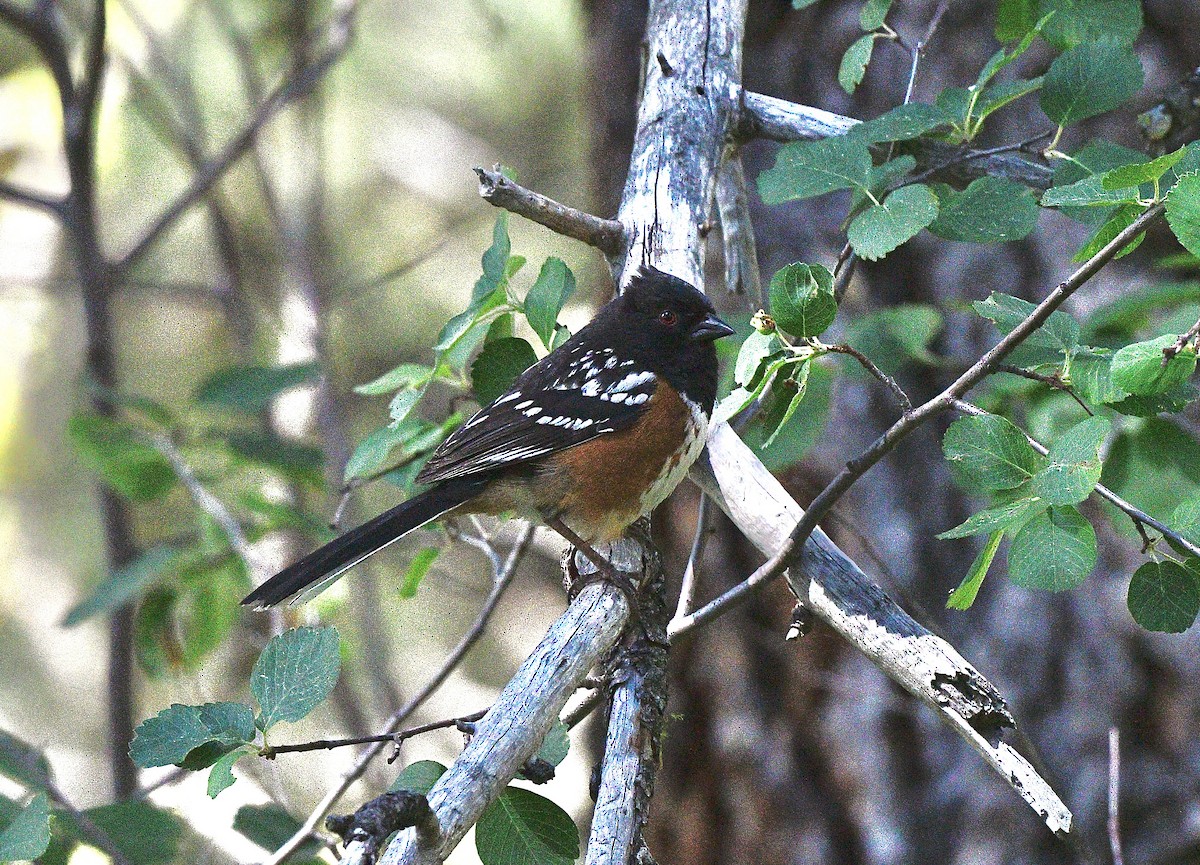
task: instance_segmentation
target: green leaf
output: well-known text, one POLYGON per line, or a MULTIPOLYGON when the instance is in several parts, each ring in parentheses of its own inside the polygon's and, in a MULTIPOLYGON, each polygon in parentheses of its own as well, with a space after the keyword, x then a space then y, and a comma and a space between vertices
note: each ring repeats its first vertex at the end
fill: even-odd
POLYGON ((398 391, 389 403, 389 413, 393 425, 399 425, 405 421, 423 397, 425 393, 424 389, 418 390, 407 389, 398 391))
POLYGON ((766 333, 755 329, 745 340, 740 348, 734 370, 735 381, 739 384, 746 385, 750 384, 756 380, 761 370, 762 361, 778 352, 782 345, 779 339, 774 332, 766 333))
POLYGON ((1128 45, 1112 39, 1081 42, 1056 58, 1045 75, 1041 96, 1041 108, 1058 125, 1067 126, 1114 109, 1136 94, 1142 88, 1143 72, 1139 58, 1128 45))
POLYGON ((1025 497, 980 511, 956 527, 939 534, 935 537, 944 540, 962 538, 978 534, 1002 533, 1022 525, 1025 519, 1033 509, 1042 506, 1036 498, 1025 497))
POLYGON ((1137 37, 1142 27, 1142 12, 1140 0, 1041 0, 1037 5, 1037 15, 1042 16, 1053 13, 1043 30, 1043 35, 1056 48, 1061 50, 1084 42, 1107 38, 1124 44, 1131 44, 1137 37))
POLYGON ((380 395, 402 389, 421 389, 428 383, 433 376, 434 371, 431 367, 415 364, 405 363, 398 366, 367 383, 353 387, 354 392, 365 395, 380 395))
POLYGON ((479 405, 488 405, 509 389, 520 374, 537 362, 537 356, 532 346, 523 338, 509 337, 486 344, 471 367, 472 385, 479 405))
POLYGON ((928 227, 932 233, 949 240, 982 243, 1010 242, 1024 238, 1036 227, 1039 214, 1038 206, 1031 193, 1023 185, 1001 178, 983 177, 973 181, 964 191, 954 191, 947 187, 948 193, 944 195, 939 189, 939 210, 936 220, 928 227))
POLYGON ((926 185, 914 184, 896 190, 890 194, 882 204, 875 205, 857 216, 851 223, 848 232, 848 238, 853 249, 861 257, 872 261, 880 259, 910 239, 934 221, 938 214, 938 199, 926 185))
POLYGON ((483 865, 572 865, 580 854, 578 830, 568 814, 552 801, 529 790, 508 786, 485 811, 476 825, 476 848, 483 865))
MULTIPOLYGON (((502 210, 498 215, 493 231, 493 243, 481 257, 482 274, 474 284, 471 300, 466 310, 450 319, 442 329, 433 348, 437 352, 448 352, 459 347, 464 337, 493 310, 505 302, 508 277, 515 270, 510 270, 511 246, 507 232, 508 214, 502 210)), ((514 266, 519 267, 525 260, 520 258, 514 266)))
POLYGON ((857 124, 846 134, 870 145, 881 142, 910 140, 952 122, 953 118, 941 107, 920 103, 908 103, 897 106, 876 118, 857 124))
POLYGON ((207 784, 207 793, 210 798, 215 798, 223 791, 234 784, 236 779, 232 773, 232 768, 237 761, 251 753, 248 749, 238 748, 223 755, 211 767, 207 784))
POLYGON ((33 791, 41 790, 48 786, 51 778, 50 764, 44 754, 38 749, 5 731, 0 730, 0 775, 16 781, 33 791))
POLYGON ((804 199, 847 188, 867 189, 872 169, 871 155, 865 143, 853 136, 833 136, 816 141, 793 142, 781 148, 777 156, 775 166, 759 175, 758 184, 760 194, 765 204, 776 204, 795 199, 804 199))
MULTIPOLYGON (((727 421, 747 407, 762 394, 770 383, 784 367, 794 362, 789 354, 782 352, 776 352, 753 359, 758 347, 752 344, 751 349, 745 356, 748 364, 753 360, 754 365, 747 367, 748 382, 736 388, 721 401, 714 410, 713 417, 714 423, 727 421), (764 361, 760 366, 758 361, 764 361)), ((778 338, 770 333, 769 338, 778 346, 778 338)), ((739 367, 745 355, 739 354, 739 367)))
POLYGON ((256 366, 235 366, 217 372, 204 382, 197 390, 194 397, 199 404, 256 413, 266 409, 283 392, 315 381, 321 374, 320 365, 310 362, 291 365, 270 367, 256 366))
POLYGON ((1003 534, 1000 530, 991 534, 960 584, 949 596, 946 605, 948 609, 967 610, 972 606, 998 550, 1003 534))
MULTIPOLYGON (((1078 344, 1080 329, 1074 318, 1060 310, 1055 310, 1043 324, 1026 338, 1024 345, 1058 352, 1071 353, 1078 344)), ((985 300, 973 302, 972 306, 977 313, 994 323, 1002 334, 1008 334, 1032 314, 1037 305, 1008 295, 994 292, 985 300)))
POLYGON ((39 793, 25 806, 0 834, 0 862, 36 859, 46 851, 50 842, 49 802, 45 793, 39 793))
POLYGON ((1103 175, 1092 175, 1063 186, 1056 186, 1043 193, 1040 204, 1044 207, 1075 208, 1080 207, 1109 207, 1120 204, 1137 204, 1139 191, 1135 188, 1114 190, 1105 189, 1103 183, 1103 175))
POLYGON ((800 406, 806 394, 811 365, 809 361, 798 363, 793 373, 775 385, 779 390, 778 396, 781 402, 787 399, 787 407, 777 422, 772 418, 775 425, 770 434, 764 441, 762 445, 763 450, 769 449, 794 415, 800 406))
POLYGON ((62 621, 62 627, 72 627, 94 616, 108 613, 139 597, 149 587, 154 584, 175 561, 178 553, 174 548, 163 545, 158 545, 150 549, 124 567, 111 573, 89 596, 72 607, 62 621))
POLYGON ((1138 417, 1150 417, 1162 414, 1171 414, 1181 412, 1192 402, 1200 397, 1200 390, 1189 382, 1165 393, 1143 396, 1128 395, 1121 399, 1113 400, 1109 404, 1114 410, 1126 415, 1138 417))
POLYGON ((798 389, 795 384, 787 384, 782 371, 777 378, 777 387, 772 387, 764 399, 761 410, 754 415, 742 431, 743 439, 770 471, 777 472, 797 463, 820 439, 828 419, 834 376, 826 365, 818 363, 805 363, 808 370, 803 400, 798 406, 794 405, 798 389), (770 447, 765 446, 769 439, 770 447))
POLYGON ((1071 371, 1071 384, 1077 395, 1092 405, 1099 405, 1119 401, 1129 394, 1111 382, 1111 355, 1105 351, 1092 349, 1079 352, 1072 360, 1071 371))
POLYGON ((792 0, 792 5, 794 9, 802 9, 814 4, 818 0, 792 0))
POLYGON ((944 328, 944 319, 937 307, 921 304, 900 304, 860 316, 848 324, 845 338, 848 343, 861 351, 886 373, 893 374, 901 368, 906 360, 932 365, 940 362, 930 349, 931 345, 944 328))
POLYGON ((847 93, 852 94, 864 78, 866 69, 870 62, 875 41, 878 36, 873 33, 869 33, 854 41, 842 57, 838 74, 838 82, 847 93))
POLYGON ((1183 633, 1193 624, 1200 610, 1200 574, 1173 561, 1168 560, 1159 562, 1146 562, 1135 571, 1130 582, 1127 599, 1128 607, 1135 621, 1149 631, 1169 633, 1183 633))
POLYGON ((1040 90, 1044 83, 1044 78, 1040 76, 1032 79, 998 83, 986 88, 977 99, 972 111, 973 122, 978 123, 1005 106, 1033 92, 1040 90))
MULTIPOLYGON (((273 852, 277 850, 293 836, 301 827, 301 822, 292 816, 281 806, 272 803, 264 805, 245 805, 238 809, 233 822, 233 829, 264 849, 273 852)), ((293 862, 303 862, 316 856, 324 846, 318 838, 314 836, 309 840, 300 845, 288 861, 293 862)))
POLYGON ((546 259, 534 284, 529 291, 524 302, 525 315, 534 331, 541 339, 544 345, 549 349, 553 340, 557 324, 557 318, 563 307, 575 290, 576 284, 573 273, 561 259, 551 257, 546 259))
POLYGON ((272 431, 231 432, 226 439, 230 450, 241 458, 274 469, 288 479, 319 488, 323 483, 324 452, 319 448, 282 439, 272 431))
MULTIPOLYGON (((1151 417, 1125 428, 1109 448, 1101 482, 1139 508, 1157 518, 1167 520, 1180 502, 1200 494, 1200 444, 1192 434, 1171 420, 1151 417)), ((1122 516, 1117 526, 1125 530, 1129 521, 1122 516)))
POLYGON ((541 746, 535 756, 555 766, 559 766, 569 753, 570 746, 569 729, 565 723, 560 720, 555 722, 547 733, 541 746))
MULTIPOLYGON (((511 244, 508 233, 508 213, 500 210, 494 224, 492 245, 483 253, 481 260, 482 274, 473 287, 472 304, 477 303, 493 295, 496 290, 505 285, 510 272, 511 244)), ((523 258, 515 265, 518 269, 524 262, 523 258)))
MULTIPOLYGON (((1083 247, 1072 257, 1072 261, 1082 263, 1092 258, 1142 215, 1144 208, 1138 204, 1128 204, 1118 207, 1113 215, 1097 230, 1083 247)), ((1145 232, 1141 232, 1113 257, 1119 259, 1129 254, 1138 248, 1145 237, 1145 232)))
POLYGON ((1168 195, 1166 201, 1166 214, 1168 222, 1177 239, 1191 254, 1200 256, 1200 172, 1193 172, 1180 178, 1168 195))
POLYGON ((266 730, 280 721, 294 722, 306 716, 327 697, 336 683, 340 668, 338 629, 302 627, 287 631, 271 639, 255 664, 250 681, 251 690, 261 709, 257 724, 259 729, 266 730))
MULTIPOLYGON (((255 739, 254 715, 249 707, 239 703, 209 703, 198 706, 174 704, 138 725, 129 753, 135 764, 142 768, 183 764, 194 751, 212 743, 225 747, 223 752, 212 748, 204 756, 213 756, 208 765, 226 751, 255 739)), ((201 757, 193 762, 204 762, 201 757)))
POLYGON ((1008 559, 1010 577, 1016 584, 1026 588, 1038 588, 1057 592, 1072 588, 1082 582, 1094 569, 1096 562, 1096 536, 1091 524, 1074 507, 1052 507, 1034 516, 1015 536, 1009 548, 1008 559))
POLYGON ((402 790, 427 795, 437 781, 444 773, 447 767, 435 761, 429 760, 414 762, 405 767, 389 787, 388 792, 397 792, 402 790))
POLYGON ((1200 302, 1200 282, 1158 282, 1139 286, 1139 291, 1126 293, 1092 311, 1085 320, 1084 338, 1090 341, 1128 341, 1136 333, 1148 327, 1155 321, 1161 311, 1173 309, 1184 304, 1200 302))
POLYGON ((1000 42, 1008 42, 1022 38, 1034 27, 1038 20, 1036 12, 1037 0, 1000 0, 996 13, 995 38, 1000 42))
POLYGON ((418 552, 409 563, 399 593, 400 598, 409 599, 415 596, 420 584, 439 555, 440 548, 425 548, 418 552))
POLYGON ((860 24, 863 30, 870 31, 881 28, 884 24, 888 13, 892 4, 892 0, 866 0, 860 11, 860 24))
POLYGON ((1168 392, 1185 383, 1195 371, 1197 359, 1195 350, 1190 344, 1164 364, 1165 356, 1162 352, 1176 342, 1177 336, 1167 334, 1152 340, 1132 344, 1121 349, 1114 355, 1111 366, 1113 382, 1133 395, 1150 395, 1168 392))
POLYGON ((180 841, 183 835, 183 826, 174 815, 143 800, 134 799, 90 809, 85 812, 88 818, 107 834, 117 848, 124 854, 128 861, 137 865, 169 865, 178 861, 180 841))
POLYGON ((1133 187, 1160 179, 1165 174, 1183 158, 1187 151, 1184 146, 1175 151, 1145 162, 1119 167, 1109 171, 1103 175, 1102 184, 1105 189, 1112 190, 1133 187))
POLYGON ((402 448, 396 459, 402 459, 431 450, 445 438, 448 432, 441 427, 415 417, 410 417, 403 422, 389 424, 373 432, 360 442, 348 461, 344 473, 346 483, 355 478, 365 478, 378 472, 387 462, 394 449, 398 447, 402 448))
POLYGON ((1023 433, 1003 417, 989 414, 961 418, 950 425, 943 440, 943 451, 953 473, 964 487, 991 490, 1011 489, 1021 485, 1034 476, 1044 465, 1043 459, 1029 444, 1023 433))
POLYGON ((837 303, 834 298, 832 274, 823 266, 795 263, 781 268, 772 278, 769 290, 771 313, 778 326, 797 337, 816 337, 833 323, 837 310, 837 303))
POLYGON ((1049 450, 1048 465, 1032 479, 1031 490, 1049 505, 1071 505, 1081 502, 1089 496, 1099 481, 1102 470, 1100 451, 1111 429, 1110 421, 1101 416, 1093 416, 1076 425, 1054 441, 1049 450))
POLYGON ((126 498, 136 501, 147 501, 162 497, 177 484, 177 477, 169 461, 156 448, 144 441, 133 426, 125 422, 95 414, 80 414, 71 418, 67 427, 69 437, 84 462, 99 474, 113 489, 126 498))

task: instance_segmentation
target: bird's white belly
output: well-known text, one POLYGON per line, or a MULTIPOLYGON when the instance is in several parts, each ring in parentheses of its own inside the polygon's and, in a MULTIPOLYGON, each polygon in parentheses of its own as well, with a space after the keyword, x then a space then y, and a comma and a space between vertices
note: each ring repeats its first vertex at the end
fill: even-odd
POLYGON ((686 424, 685 440, 677 458, 668 459, 659 475, 642 496, 639 503, 641 514, 648 514, 666 499, 684 478, 702 451, 706 443, 708 427, 708 418, 700 406, 685 397, 682 398, 690 411, 690 416, 686 424))

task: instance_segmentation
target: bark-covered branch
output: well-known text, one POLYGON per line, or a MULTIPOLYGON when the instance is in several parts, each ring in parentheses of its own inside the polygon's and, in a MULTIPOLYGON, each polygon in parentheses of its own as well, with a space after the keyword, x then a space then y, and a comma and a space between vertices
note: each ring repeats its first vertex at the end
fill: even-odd
POLYGON ((490 170, 478 166, 474 170, 479 179, 479 196, 493 205, 521 215, 558 233, 591 245, 611 258, 620 255, 625 245, 625 234, 622 224, 614 220, 604 219, 560 203, 523 187, 503 175, 498 166, 490 170))
MULTIPOLYGON (((493 573, 493 585, 474 622, 447 657, 422 688, 388 719, 384 732, 391 733, 398 731, 408 718, 442 685, 484 633, 501 599, 513 580, 533 537, 533 526, 525 525, 500 569, 493 573)), ((292 855, 315 831, 327 813, 356 780, 363 775, 371 761, 383 750, 386 742, 378 742, 368 746, 323 797, 296 832, 266 861, 265 865, 279 865, 292 855)))
POLYGON ((643 834, 660 759, 661 737, 667 699, 667 608, 661 566, 656 561, 639 598, 637 626, 627 630, 617 649, 612 668, 612 682, 607 715, 607 730, 591 829, 586 854, 585 865, 622 865, 639 862, 639 852, 645 848, 643 834))
MULTIPOLYGON (((619 587, 605 581, 587 584, 502 691, 488 714, 477 724, 471 742, 429 792, 428 800, 441 825, 436 844, 409 830, 400 833, 381 859, 382 865, 441 863, 538 748, 565 704, 595 666, 616 643, 630 615, 630 602, 619 587)), ((637 576, 645 570, 647 558, 639 542, 624 539, 613 545, 609 557, 619 571, 637 576)))
MULTIPOLYGON (((993 148, 981 151, 974 151, 935 141, 920 140, 913 145, 919 168, 932 174, 941 174, 966 181, 987 175, 1006 178, 1043 191, 1053 185, 1053 171, 1048 167, 993 148)), ((744 138, 761 137, 779 141, 814 140, 846 133, 860 122, 856 119, 752 92, 744 92, 742 100, 744 111, 740 133, 744 138)))

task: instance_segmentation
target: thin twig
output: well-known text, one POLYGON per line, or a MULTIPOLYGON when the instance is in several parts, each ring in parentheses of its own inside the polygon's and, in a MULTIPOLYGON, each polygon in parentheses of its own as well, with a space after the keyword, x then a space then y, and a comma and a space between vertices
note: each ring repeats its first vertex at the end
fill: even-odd
POLYGON ((1163 350, 1163 358, 1162 363, 1164 367, 1191 342, 1200 336, 1200 320, 1198 320, 1187 332, 1181 335, 1174 343, 1163 350))
POLYGON ((913 407, 910 399, 894 378, 886 374, 873 362, 858 350, 846 344, 824 345, 825 350, 835 353, 845 354, 855 359, 873 376, 887 387, 900 405, 904 413, 912 412, 913 407))
POLYGON ((922 182, 944 171, 968 163, 973 160, 983 159, 1012 152, 1025 152, 1032 144, 1053 136, 1053 130, 1040 133, 1019 141, 983 149, 973 149, 961 148, 954 152, 946 153, 940 161, 936 161, 924 170, 907 180, 908 184, 922 182))
POLYGON ((904 99, 904 104, 911 102, 919 63, 923 56, 928 44, 932 40, 949 5, 949 0, 940 0, 924 34, 916 44, 914 52, 904 99))
POLYGON ((261 129, 288 105, 311 92, 329 70, 343 55, 350 45, 358 2, 348 2, 334 16, 327 29, 329 45, 326 50, 310 63, 287 77, 259 107, 245 128, 230 141, 217 156, 205 163, 195 174, 190 185, 157 218, 142 236, 114 266, 117 273, 125 273, 148 252, 183 213, 205 196, 226 171, 253 146, 261 129))
POLYGON ((611 258, 624 254, 626 242, 625 229, 620 222, 595 216, 560 203, 520 186, 504 176, 497 166, 491 170, 480 167, 473 168, 479 179, 479 195, 490 204, 521 215, 558 233, 586 243, 600 250, 611 258))
POLYGON ((36 191, 26 189, 5 181, 0 181, 0 198, 28 206, 32 208, 45 210, 61 220, 65 213, 65 201, 36 191))
MULTIPOLYGON (((533 527, 527 524, 523 527, 500 572, 494 575, 493 585, 474 622, 432 677, 405 705, 391 716, 385 726, 385 733, 394 731, 441 686, 483 634, 504 593, 511 583, 533 536, 533 527)), ((386 743, 376 742, 367 747, 320 801, 299 828, 263 865, 278 865, 294 853, 315 830, 329 810, 355 781, 362 776, 373 758, 380 753, 386 743)))
POLYGON ((1003 363, 996 365, 996 371, 1011 374, 1044 384, 1054 389, 1069 394, 1090 417, 1094 415, 1092 409, 1083 402, 1070 385, 1066 384, 1058 374, 1047 375, 1012 364, 1003 363))
POLYGON ((1120 755, 1120 746, 1119 731, 1117 727, 1110 727, 1108 739, 1109 751, 1108 776, 1108 808, 1107 831, 1114 865, 1124 865, 1119 819, 1120 755))
POLYGON ((793 552, 800 549, 823 518, 838 500, 861 476, 895 448, 909 434, 930 419, 952 408, 954 403, 995 370, 999 363, 1049 318, 1051 314, 1105 265, 1129 242, 1161 218, 1165 209, 1161 203, 1148 209, 1049 294, 1033 312, 940 394, 902 417, 860 455, 849 462, 812 502, 780 549, 748 578, 684 619, 673 622, 668 634, 675 638, 719 616, 780 575, 790 563, 793 552))
MULTIPOLYGON (((1129 516, 1142 535, 1144 541, 1149 545, 1149 540, 1143 532, 1143 527, 1152 528, 1171 540, 1194 556, 1200 556, 1200 547, 1175 530, 1130 503, 1105 486, 1097 483, 1095 493, 1129 516)), ((985 410, 961 399, 955 399, 952 403, 952 408, 962 413, 977 416, 988 414, 985 410)), ((1050 450, 1043 444, 1022 431, 1032 448, 1045 457, 1050 450)))
POLYGON ((834 298, 840 304, 849 286, 858 262, 858 258, 850 244, 846 242, 841 251, 834 272, 834 298))
POLYGON ((484 709, 458 717, 441 720, 395 732, 348 738, 317 740, 289 745, 269 746, 262 749, 259 756, 268 759, 274 759, 278 754, 307 752, 318 750, 330 750, 342 747, 373 743, 394 743, 398 746, 401 742, 419 735, 479 720, 487 713, 488 709, 484 709))
POLYGON ((713 509, 707 496, 701 495, 698 506, 696 527, 687 563, 681 584, 680 592, 674 618, 683 618, 691 611, 694 602, 698 583, 699 565, 709 538, 713 530, 711 520, 713 509))

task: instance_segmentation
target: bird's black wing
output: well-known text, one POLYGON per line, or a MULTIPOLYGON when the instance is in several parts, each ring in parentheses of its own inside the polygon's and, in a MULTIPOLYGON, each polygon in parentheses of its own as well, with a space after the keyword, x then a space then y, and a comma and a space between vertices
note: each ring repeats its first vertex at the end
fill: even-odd
POLYGON ((523 463, 580 444, 594 438, 630 427, 645 411, 656 387, 657 377, 630 360, 622 360, 609 348, 590 348, 585 342, 573 346, 569 343, 525 371, 508 391, 473 416, 438 448, 417 477, 418 483, 433 483, 523 463))

